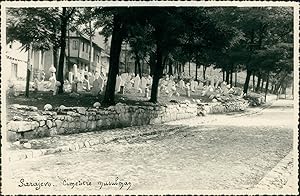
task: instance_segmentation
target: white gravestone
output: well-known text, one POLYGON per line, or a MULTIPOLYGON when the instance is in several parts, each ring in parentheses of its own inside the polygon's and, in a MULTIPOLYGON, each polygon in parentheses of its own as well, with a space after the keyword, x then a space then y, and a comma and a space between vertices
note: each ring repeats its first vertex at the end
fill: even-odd
POLYGON ((210 83, 211 86, 214 87, 214 77, 212 77, 210 83))
POLYGON ((103 91, 104 86, 105 82, 104 78, 100 75, 98 79, 99 81, 99 87, 100 91, 103 91))
POLYGON ((190 84, 188 82, 185 89, 186 91, 186 96, 189 97, 190 97, 190 92, 191 88, 190 90, 190 84))
POLYGON ((56 68, 53 66, 52 65, 49 69, 49 70, 52 74, 52 75, 49 79, 50 85, 49 83, 49 87, 50 91, 51 91, 55 92, 56 90, 56 74, 55 76, 56 68))
POLYGON ((100 85, 101 86, 100 82, 100 78, 99 78, 95 80, 94 80, 92 89, 91 90, 92 95, 97 96, 101 91, 100 85))
POLYGON ((78 80, 79 78, 78 68, 76 64, 74 64, 73 67, 74 75, 74 79, 77 77, 78 80))
POLYGON ((191 87, 191 91, 194 92, 195 92, 195 89, 196 81, 192 80, 191 82, 191 86, 189 87, 191 87))
POLYGON ((82 82, 83 86, 83 90, 88 91, 90 91, 90 87, 89 80, 85 78, 84 79, 82 82))
POLYGON ((73 83, 73 75, 75 75, 71 72, 69 72, 68 77, 70 83, 73 83))
POLYGON ((134 89, 137 90, 140 88, 140 78, 138 74, 134 79, 134 89))
POLYGON ((198 84, 198 89, 202 90, 203 88, 203 83, 200 81, 198 84))
POLYGON ((95 79, 95 77, 90 71, 88 75, 89 84, 92 85, 95 79))
POLYGON ((184 89, 185 87, 185 82, 182 80, 180 80, 179 83, 179 88, 184 89))
POLYGON ((148 80, 148 85, 152 85, 153 79, 149 74, 148 78, 147 82, 148 80))
POLYGON ((146 78, 144 77, 142 77, 140 87, 142 88, 140 89, 145 89, 146 87, 148 82, 146 78))
POLYGON ((117 76, 116 79, 115 91, 118 92, 120 91, 120 89, 121 83, 120 85, 121 81, 121 77, 119 76, 117 76))
POLYGON ((77 84, 77 92, 80 92, 84 91, 83 82, 81 81, 80 80, 77 84))

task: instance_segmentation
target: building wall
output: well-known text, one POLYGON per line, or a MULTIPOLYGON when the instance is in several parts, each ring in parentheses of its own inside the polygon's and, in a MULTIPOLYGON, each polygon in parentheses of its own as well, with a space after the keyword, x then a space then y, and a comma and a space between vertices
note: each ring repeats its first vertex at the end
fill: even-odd
MULTIPOLYGON (((11 44, 8 44, 6 54, 10 58, 6 58, 5 67, 6 72, 7 70, 7 79, 16 80, 26 80, 27 64, 28 52, 22 51, 20 50, 21 44, 16 41, 11 44)), ((78 64, 78 68, 79 72, 85 70, 89 63, 89 59, 90 43, 86 40, 78 38, 70 38, 70 57, 73 57, 73 59, 70 66, 65 66, 64 75, 67 76, 69 71, 73 71, 73 67, 72 64, 78 64), (78 51, 80 59, 78 63, 78 51)), ((45 74, 45 80, 49 80, 51 76, 49 69, 54 64, 53 59, 53 50, 51 49, 48 51, 31 51, 31 57, 30 59, 32 67, 32 73, 30 79, 32 80, 36 77, 41 80, 41 73, 44 72, 45 74)), ((91 72, 101 72, 108 73, 108 57, 101 58, 101 49, 96 47, 92 47, 92 55, 91 59, 92 61, 91 72)), ((66 49, 66 55, 68 55, 68 48, 66 49)), ((67 59, 65 59, 65 65, 67 65, 67 59)), ((59 58, 60 51, 58 51, 58 56, 59 58)), ((67 48, 68 44, 67 42, 67 48)))
POLYGON ((6 47, 6 56, 7 54, 4 64, 2 68, 4 69, 6 74, 1 77, 3 77, 7 80, 25 80, 26 76, 27 68, 27 64, 28 52, 24 52, 26 51, 20 49, 22 45, 19 42, 15 41, 13 43, 9 43, 6 47))
POLYGON ((101 71, 102 72, 105 74, 107 74, 109 69, 108 70, 109 66, 109 57, 107 56, 101 56, 101 68, 102 66, 101 71))

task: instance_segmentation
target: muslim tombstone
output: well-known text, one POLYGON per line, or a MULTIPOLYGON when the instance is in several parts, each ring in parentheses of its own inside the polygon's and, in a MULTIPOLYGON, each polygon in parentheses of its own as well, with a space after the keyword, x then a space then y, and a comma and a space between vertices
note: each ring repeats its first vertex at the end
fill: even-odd
POLYGON ((183 89, 185 88, 185 84, 183 80, 180 80, 179 82, 179 86, 182 90, 183 89))
POLYGON ((147 84, 147 79, 144 77, 142 77, 141 82, 141 86, 140 84, 141 89, 145 90, 144 89, 146 88, 147 84))
POLYGON ((195 85, 196 81, 192 80, 191 83, 190 88, 191 86, 191 91, 194 92, 195 92, 195 85))
POLYGON ((89 84, 92 85, 95 79, 95 76, 90 72, 89 71, 88 76, 89 84))
POLYGON ((117 76, 116 79, 115 91, 118 92, 120 91, 121 81, 121 77, 119 76, 117 76))
POLYGON ((101 83, 100 79, 101 81, 100 77, 93 82, 93 86, 91 90, 92 95, 96 96, 100 93, 101 89, 101 83))
POLYGON ((134 79, 134 89, 137 90, 140 88, 140 78, 138 74, 134 79))
POLYGON ((71 84, 73 81, 73 75, 75 75, 71 72, 69 72, 68 77, 68 78, 71 84))

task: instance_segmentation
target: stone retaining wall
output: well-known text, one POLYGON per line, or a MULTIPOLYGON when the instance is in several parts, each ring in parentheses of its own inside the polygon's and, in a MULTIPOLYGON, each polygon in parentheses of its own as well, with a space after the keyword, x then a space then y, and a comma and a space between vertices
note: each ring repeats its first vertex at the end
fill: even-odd
POLYGON ((187 102, 181 103, 176 103, 165 106, 131 106, 119 103, 114 106, 111 106, 105 109, 88 108, 80 107, 62 107, 49 111, 42 111, 32 106, 24 106, 16 104, 9 106, 10 113, 14 116, 8 121, 7 126, 8 132, 7 136, 9 141, 15 141, 21 138, 30 139, 51 136, 59 134, 67 134, 91 131, 133 126, 164 123, 165 122, 194 117, 208 114, 232 112, 245 110, 248 105, 248 101, 243 101, 223 103, 204 103, 198 104, 187 102))
POLYGON ((28 139, 51 136, 59 134, 67 134, 114 128, 152 124, 158 124, 170 121, 187 118, 195 117, 197 114, 197 105, 186 102, 187 103, 172 104, 165 106, 130 106, 119 103, 106 109, 102 109, 78 107, 65 107, 51 111, 41 111, 34 107, 30 106, 23 106, 15 104, 10 106, 11 113, 13 113, 13 119, 9 121, 7 125, 8 133, 8 141, 16 141, 22 137, 28 139))
POLYGON ((243 111, 249 106, 249 102, 245 100, 241 100, 241 101, 232 102, 222 103, 219 102, 215 103, 204 103, 198 104, 198 115, 215 114, 219 114, 233 112, 243 111))

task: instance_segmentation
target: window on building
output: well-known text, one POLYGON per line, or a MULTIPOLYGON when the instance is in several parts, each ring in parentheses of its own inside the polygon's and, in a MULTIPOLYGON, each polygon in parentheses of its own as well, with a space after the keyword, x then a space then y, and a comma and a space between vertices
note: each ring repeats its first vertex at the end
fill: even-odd
POLYGON ((83 45, 82 50, 84 53, 85 49, 85 43, 83 41, 83 45))
POLYGON ((18 67, 17 63, 12 63, 11 66, 12 64, 11 71, 11 77, 14 79, 18 78, 17 77, 17 70, 18 72, 17 67, 18 67))
POLYGON ((95 57, 97 57, 97 63, 100 63, 100 58, 99 54, 95 57))
POLYGON ((78 43, 79 45, 78 40, 73 40, 72 47, 73 50, 78 50, 78 43))

